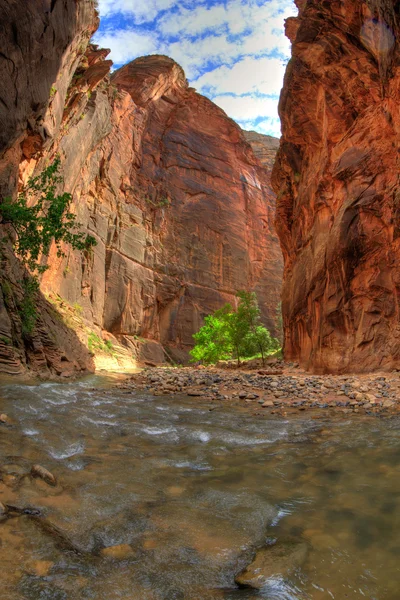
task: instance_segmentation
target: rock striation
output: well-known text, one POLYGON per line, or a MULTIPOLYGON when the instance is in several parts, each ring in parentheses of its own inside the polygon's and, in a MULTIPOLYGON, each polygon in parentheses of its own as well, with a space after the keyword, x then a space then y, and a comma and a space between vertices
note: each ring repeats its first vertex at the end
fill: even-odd
MULTIPOLYGON (((156 55, 137 59, 114 73, 109 81, 100 70, 106 62, 100 50, 90 47, 80 67, 79 86, 74 85, 67 102, 60 136, 55 140, 54 149, 63 156, 66 187, 74 194, 74 205, 80 220, 96 238, 98 243, 92 256, 83 261, 80 256, 71 254, 65 259, 50 256, 50 268, 43 278, 42 287, 47 293, 56 291, 72 303, 80 302, 88 319, 129 347, 137 339, 147 340, 142 350, 151 360, 162 360, 164 355, 160 345, 175 359, 184 359, 193 343, 192 334, 198 330, 204 317, 226 302, 235 302, 235 292, 240 289, 253 289, 257 292, 265 322, 275 332, 275 312, 279 299, 282 263, 280 248, 274 229, 275 202, 267 171, 256 157, 240 128, 221 109, 189 87, 183 70, 170 58, 156 55), (95 68, 98 75, 94 80, 90 72, 95 68)), ((30 172, 35 157, 21 167, 30 172)))
POLYGON ((268 135, 261 134, 255 131, 243 131, 245 138, 252 148, 255 155, 266 169, 267 176, 271 176, 274 164, 279 147, 279 139, 268 135))
MULTIPOLYGON (((12 128, 3 130, 4 146, 0 159, 0 192, 11 194, 59 154, 61 158, 65 190, 73 194, 73 209, 82 225, 98 240, 93 252, 83 256, 68 249, 66 258, 60 258, 52 250, 40 287, 47 297, 61 296, 71 306, 78 305, 87 324, 100 334, 105 333, 142 359, 159 362, 166 358, 185 359, 192 344, 192 335, 200 326, 205 316, 226 302, 233 302, 238 289, 253 289, 257 293, 265 323, 276 335, 275 322, 283 264, 278 239, 274 229, 275 197, 269 181, 275 142, 252 132, 244 132, 221 109, 189 87, 183 70, 170 58, 157 55, 139 58, 110 75, 111 61, 107 60, 108 52, 88 43, 97 23, 92 0, 67 1, 62 4, 53 1, 43 15, 38 8, 43 2, 32 2, 32 21, 52 33, 43 51, 49 62, 41 65, 34 41, 25 43, 29 58, 19 80, 7 62, 12 79, 4 106, 17 105, 12 128), (15 88, 19 96, 12 98, 15 88)), ((15 62, 12 37, 4 54, 15 62)), ((11 325, 5 336, 12 340, 11 325)), ((8 319, 10 310, 5 306, 4 314, 8 319)), ((6 13, 5 19, 15 19, 6 13)))
MULTIPOLYGON (((36 153, 42 155, 50 145, 63 116, 63 100, 72 76, 81 60, 89 40, 98 25, 98 19, 93 0, 66 0, 62 2, 51 0, 30 0, 29 3, 3 2, 0 8, 0 77, 2 83, 0 93, 0 196, 14 195, 17 191, 20 164, 36 153), (46 121, 46 116, 50 102, 54 105, 52 122, 46 121), (60 96, 56 99, 54 84, 57 78, 60 96)), ((51 373, 65 375, 93 369, 93 360, 87 349, 72 330, 59 320, 53 308, 41 294, 36 298, 38 318, 34 334, 24 335, 24 300, 26 296, 21 285, 25 272, 13 255, 11 245, 2 243, 0 259, 0 372, 10 374, 22 374, 27 367, 36 372, 47 376, 51 373)), ((0 223, 0 234, 2 241, 6 232, 0 223)))
POLYGON ((299 17, 288 20, 286 30, 293 43, 291 60, 288 65, 280 105, 283 135, 273 175, 273 185, 278 197, 276 222, 284 257, 283 309, 285 333, 285 356, 316 372, 365 371, 398 367, 400 358, 399 297, 400 282, 399 143, 400 114, 399 109, 400 65, 398 3, 385 0, 334 0, 327 2, 316 0, 298 0, 299 17))

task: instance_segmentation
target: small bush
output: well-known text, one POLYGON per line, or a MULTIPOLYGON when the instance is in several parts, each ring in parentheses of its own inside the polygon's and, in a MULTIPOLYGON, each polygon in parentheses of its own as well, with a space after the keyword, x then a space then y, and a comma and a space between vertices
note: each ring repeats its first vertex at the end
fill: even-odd
POLYGON ((22 336, 26 339, 30 338, 34 330, 38 316, 36 308, 36 298, 39 287, 38 279, 27 276, 23 281, 22 285, 23 289, 23 298, 18 304, 18 310, 21 320, 22 336))
POLYGON ((104 340, 98 336, 95 332, 90 332, 88 336, 88 348, 91 353, 94 354, 98 351, 108 354, 112 355, 114 352, 113 343, 109 340, 104 340))
POLYGON ((41 255, 48 255, 52 242, 56 244, 58 257, 62 257, 66 255, 61 247, 63 243, 69 244, 75 249, 82 251, 90 249, 97 243, 94 237, 79 231, 80 226, 76 220, 76 216, 68 210, 73 198, 68 192, 57 194, 56 189, 63 179, 57 174, 60 166, 60 159, 57 158, 54 163, 45 169, 39 176, 30 179, 26 187, 16 200, 5 198, 0 205, 0 212, 4 223, 10 225, 15 232, 14 251, 22 263, 33 273, 43 273, 48 267, 40 264, 41 255))
MULTIPOLYGON (((22 283, 24 294, 23 299, 17 304, 21 319, 23 337, 29 337, 32 333, 37 319, 36 308, 36 296, 39 289, 39 282, 38 275, 47 270, 48 266, 41 264, 42 257, 49 254, 51 243, 55 243, 58 257, 64 257, 63 244, 69 244, 74 249, 82 251, 88 251, 97 243, 94 237, 81 232, 75 216, 69 209, 72 199, 71 194, 65 192, 59 194, 56 190, 62 179, 58 174, 60 159, 58 158, 38 176, 30 179, 21 194, 14 200, 5 197, 0 204, 0 212, 3 223, 9 225, 15 234, 12 238, 14 251, 23 266, 27 267, 31 273, 25 275, 22 283)), ((2 290, 7 303, 7 291, 2 290)))
POLYGON ((223 359, 235 357, 240 364, 240 359, 257 355, 261 356, 263 364, 267 355, 279 349, 279 341, 272 337, 269 331, 261 324, 260 312, 255 293, 240 290, 237 294, 239 301, 236 311, 228 304, 205 318, 205 324, 193 337, 196 343, 190 353, 192 362, 199 361, 209 365, 223 359))
POLYGON ((83 307, 78 303, 74 303, 72 308, 78 315, 82 315, 83 311, 83 307))

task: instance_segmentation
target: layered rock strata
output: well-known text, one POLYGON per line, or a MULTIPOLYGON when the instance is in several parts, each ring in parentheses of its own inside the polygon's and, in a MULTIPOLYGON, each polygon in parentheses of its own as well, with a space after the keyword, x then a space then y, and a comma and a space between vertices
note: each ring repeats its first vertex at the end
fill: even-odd
POLYGON ((284 255, 283 309, 285 332, 285 357, 299 361, 306 368, 321 372, 367 371, 379 368, 391 369, 398 366, 400 358, 399 297, 400 284, 399 141, 400 116, 399 101, 400 71, 398 3, 384 0, 332 0, 328 2, 313 0, 298 0, 299 17, 287 21, 287 32, 293 43, 291 60, 288 65, 280 103, 283 135, 272 181, 278 198, 276 223, 284 255))
MULTIPOLYGON (((253 289, 257 292, 265 322, 275 333, 275 312, 280 293, 281 255, 273 224, 275 209, 268 171, 255 156, 242 131, 221 109, 189 87, 183 71, 173 60, 163 56, 151 56, 138 59, 114 73, 110 83, 101 71, 105 56, 92 47, 78 70, 79 78, 70 91, 59 136, 55 141, 53 151, 62 154, 66 186, 74 195, 74 205, 80 220, 96 238, 98 243, 92 256, 85 259, 73 253, 62 259, 50 256, 50 268, 43 278, 42 287, 45 291, 56 291, 72 303, 81 302, 87 318, 128 346, 138 338, 147 340, 144 346, 149 358, 163 359, 158 342, 176 359, 184 358, 193 343, 192 335, 200 327, 205 316, 227 302, 235 303, 235 292, 240 289, 253 289), (92 77, 93 68, 98 76, 92 77)), ((22 172, 40 168, 35 156, 22 165, 22 172)))
MULTIPOLYGON (((64 98, 72 76, 81 60, 91 36, 98 26, 98 19, 93 0, 30 0, 27 4, 15 1, 1 2, 0 15, 0 196, 16 195, 20 163, 35 153, 42 153, 52 142, 53 135, 59 128, 63 114, 64 98), (46 122, 49 103, 53 103, 53 122, 46 122), (53 85, 57 79, 60 95, 56 99, 53 85)), ((24 275, 24 270, 13 255, 11 245, 2 243, 0 277, 0 372, 11 374, 23 373, 28 365, 33 370, 47 376, 51 373, 68 375, 93 368, 92 357, 73 331, 60 321, 51 305, 39 294, 36 299, 38 317, 34 333, 24 333, 24 320, 29 317, 27 313, 26 296, 21 285, 24 275)), ((2 240, 8 232, 0 223, 0 235, 2 240)))
MULTIPOLYGON (((41 285, 43 293, 57 303, 61 296, 70 308, 76 306, 83 322, 99 336, 106 335, 143 359, 159 362, 167 358, 184 359, 193 343, 192 336, 208 314, 227 302, 235 303, 235 293, 240 289, 256 290, 265 322, 275 334, 276 307, 279 301, 282 261, 278 240, 274 230, 275 198, 270 185, 270 172, 274 146, 270 139, 264 145, 260 136, 249 132, 248 144, 244 133, 221 109, 189 87, 183 70, 167 56, 154 56, 137 59, 111 75, 107 52, 88 43, 98 21, 92 0, 32 2, 23 16, 14 2, 4 12, 2 23, 14 23, 5 35, 1 67, 6 83, 0 104, 0 123, 5 124, 0 136, 0 193, 10 195, 60 155, 65 189, 73 195, 72 208, 83 228, 96 237, 97 245, 90 254, 74 253, 68 247, 64 258, 51 251, 41 285)), ((36 369, 30 346, 41 347, 41 370, 59 371, 83 367, 86 360, 68 337, 68 351, 58 339, 53 345, 60 350, 58 363, 41 331, 40 321, 29 341, 21 333, 21 289, 17 286, 22 272, 6 247, 5 265, 14 265, 4 283, 0 311, 1 334, 9 365, 14 364, 16 371, 27 363, 36 369)), ((50 335, 54 328, 45 320, 44 330, 50 335)), ((42 297, 39 318, 46 305, 42 297)))

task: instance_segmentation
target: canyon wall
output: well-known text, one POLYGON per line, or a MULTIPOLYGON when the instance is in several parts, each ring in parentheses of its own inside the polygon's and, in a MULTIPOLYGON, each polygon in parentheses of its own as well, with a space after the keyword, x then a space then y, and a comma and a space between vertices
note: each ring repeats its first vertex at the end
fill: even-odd
POLYGON ((383 0, 298 0, 299 16, 287 20, 287 33, 292 41, 292 58, 288 65, 280 103, 283 135, 272 181, 278 198, 276 223, 284 255, 283 313, 284 317, 286 358, 298 360, 305 367, 321 372, 366 371, 379 368, 390 369, 399 366, 400 350, 399 303, 400 285, 400 220, 399 157, 400 103, 399 2, 383 0))
MULTIPOLYGON (((80 220, 98 242, 91 257, 84 261, 79 254, 70 253, 65 260, 50 255, 50 268, 43 278, 42 287, 46 292, 57 291, 71 303, 80 302, 87 318, 128 346, 136 339, 144 339, 143 350, 161 359, 159 342, 174 359, 184 359, 193 343, 192 336, 202 324, 204 316, 228 302, 235 303, 235 293, 240 289, 256 290, 265 322, 275 333, 275 312, 279 299, 281 275, 281 253, 274 229, 275 201, 269 179, 269 172, 255 156, 242 131, 221 109, 189 87, 182 69, 169 57, 153 56, 138 59, 98 82, 104 62, 101 51, 89 49, 67 101, 60 136, 56 139, 53 150, 62 156, 66 188, 74 194, 74 205, 80 220), (93 79, 91 70, 100 74, 93 79)), ((34 155, 22 167, 22 171, 41 168, 34 155)))
MULTIPOLYGON (((98 18, 94 10, 94 0, 64 0, 30 0, 26 4, 13 0, 1 3, 0 14, 0 196, 15 195, 18 184, 20 162, 33 152, 42 151, 51 140, 54 131, 45 120, 54 81, 58 78, 60 90, 65 93, 90 38, 98 26, 98 18)), ((21 374, 28 367, 47 376, 51 373, 70 375, 77 372, 93 369, 93 359, 85 346, 80 341, 74 331, 65 325, 49 303, 40 293, 36 299, 38 319, 33 333, 26 334, 24 320, 29 317, 25 291, 21 284, 25 275, 24 270, 13 255, 11 244, 4 242, 8 229, 0 224, 1 251, 0 259, 0 373, 21 374)), ((55 125, 61 122, 64 106, 60 103, 54 110, 55 125)))
MULTIPOLYGON (((97 244, 92 253, 83 254, 66 249, 66 257, 59 257, 52 249, 41 283, 42 292, 49 298, 61 296, 70 307, 77 306, 86 324, 101 336, 109 336, 134 355, 153 361, 185 359, 192 344, 192 335, 200 326, 204 317, 226 302, 235 302, 235 292, 243 288, 256 290, 265 323, 275 332, 276 307, 279 302, 282 262, 278 240, 274 231, 275 197, 270 184, 270 174, 275 142, 257 134, 244 132, 221 109, 189 87, 182 69, 166 56, 141 57, 110 75, 111 62, 106 59, 108 52, 87 43, 96 25, 92 0, 62 3, 65 10, 75 7, 73 27, 66 18, 61 32, 53 30, 52 66, 45 81, 27 65, 23 85, 16 81, 14 87, 20 89, 18 98, 12 99, 18 106, 13 133, 4 133, 7 144, 0 166, 0 188, 3 193, 15 193, 18 175, 20 186, 60 155, 65 189, 73 195, 73 209, 83 227, 96 237, 97 244), (30 99, 19 107, 20 94, 30 99)), ((7 351, 13 351, 15 335, 8 329, 7 351)), ((27 53, 32 52, 40 63, 37 50, 32 39, 27 45, 27 53)), ((56 1, 49 8, 48 19, 60 3, 56 1)), ((63 350, 64 362, 71 363, 63 350)), ((54 370, 52 360, 47 367, 54 370)))

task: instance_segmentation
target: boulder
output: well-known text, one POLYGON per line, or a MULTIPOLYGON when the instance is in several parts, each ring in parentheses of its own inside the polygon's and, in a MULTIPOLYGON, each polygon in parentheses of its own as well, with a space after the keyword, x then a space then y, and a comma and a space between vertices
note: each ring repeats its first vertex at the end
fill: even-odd
POLYGON ((261 590, 269 578, 279 575, 286 577, 295 569, 302 566, 307 558, 309 548, 306 542, 289 538, 287 539, 278 540, 275 544, 267 546, 258 550, 252 563, 236 576, 234 581, 241 587, 247 587, 261 590))

